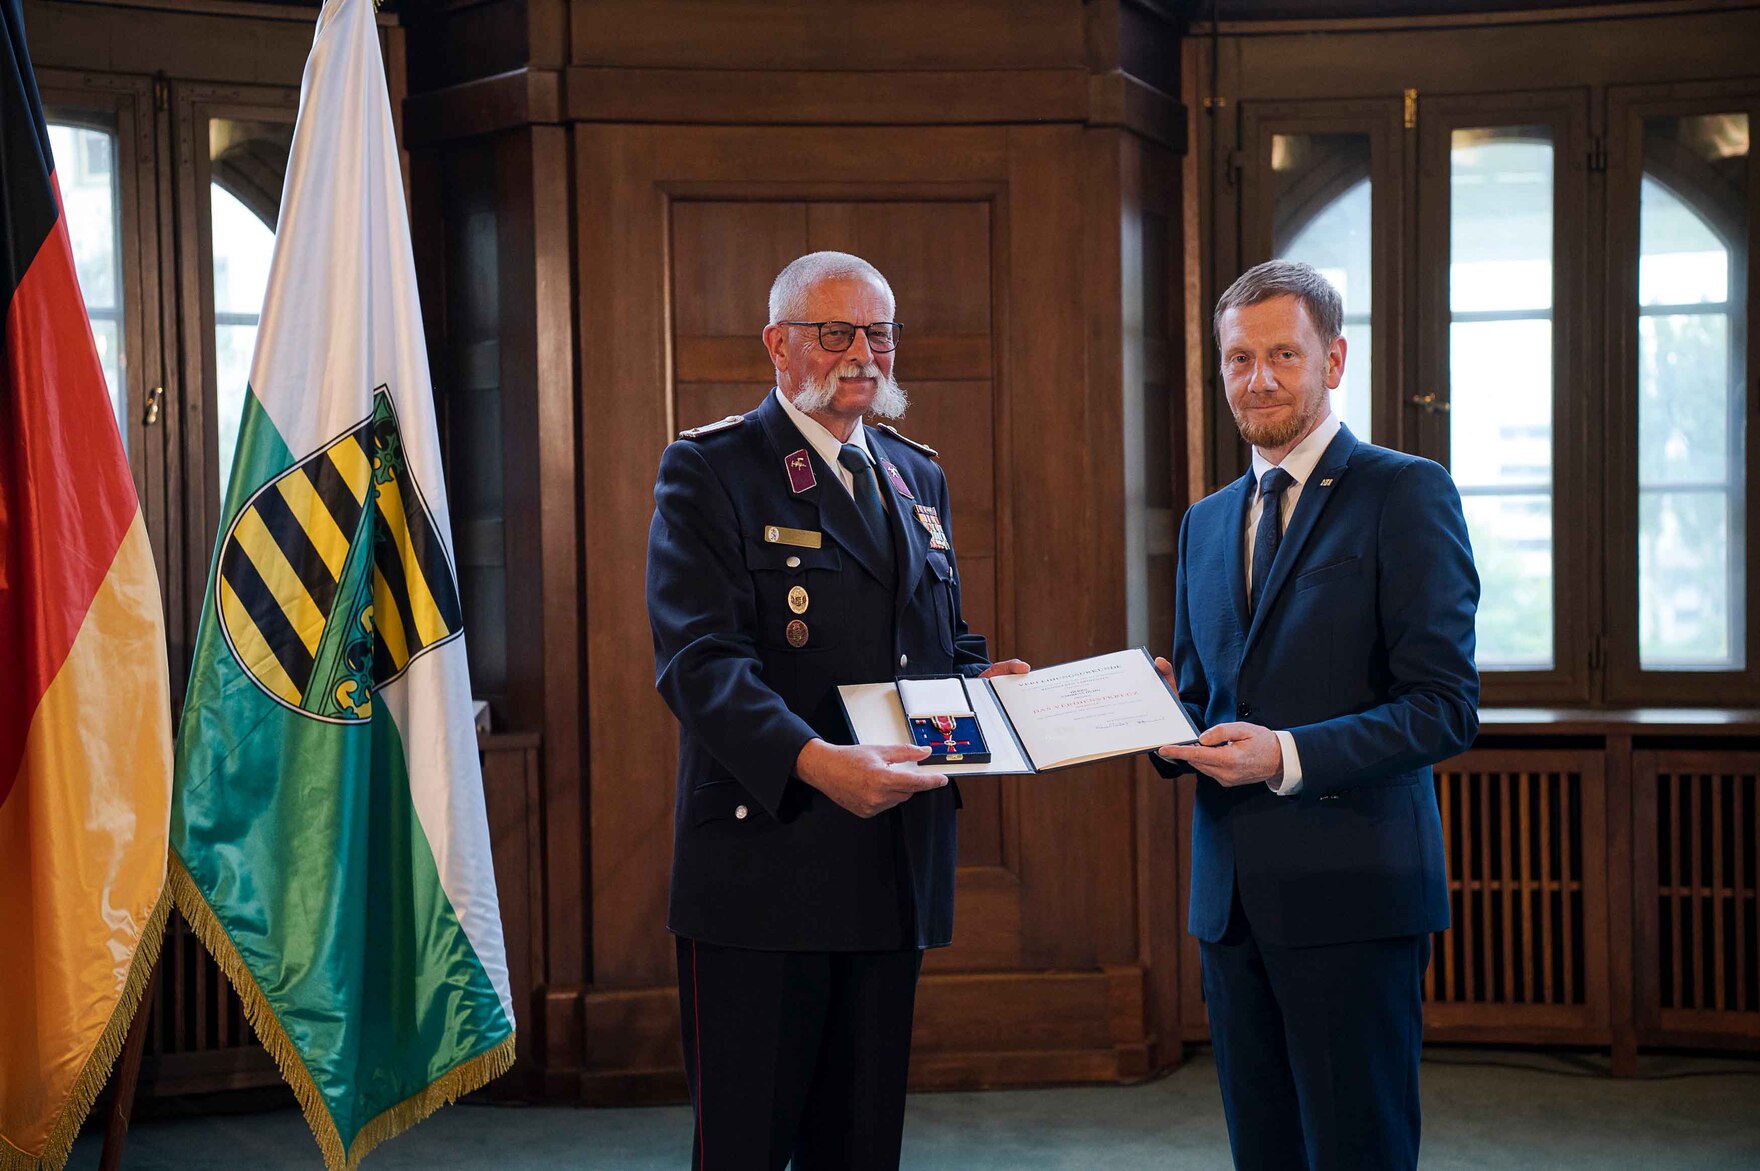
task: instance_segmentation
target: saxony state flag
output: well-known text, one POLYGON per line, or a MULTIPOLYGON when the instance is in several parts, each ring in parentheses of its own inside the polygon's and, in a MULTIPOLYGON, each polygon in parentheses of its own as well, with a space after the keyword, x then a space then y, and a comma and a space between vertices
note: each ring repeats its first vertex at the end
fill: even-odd
POLYGON ((255 357, 178 740, 171 824, 171 883, 178 904, 238 989, 253 1027, 290 1081, 330 1168, 353 1168, 369 1149, 512 1064, 514 1026, 472 718, 464 635, 398 155, 370 0, 329 0, 322 9, 305 75, 255 357))

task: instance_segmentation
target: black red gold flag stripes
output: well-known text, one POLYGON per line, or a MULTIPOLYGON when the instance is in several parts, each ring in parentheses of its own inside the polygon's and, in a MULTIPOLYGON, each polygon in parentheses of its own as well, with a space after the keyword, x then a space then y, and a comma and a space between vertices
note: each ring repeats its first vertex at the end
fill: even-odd
POLYGON ((161 602, 149 543, 81 295, 54 177, 48 132, 29 60, 19 0, 0 0, 0 683, 0 1042, 0 1171, 58 1168, 115 1059, 159 949, 168 902, 164 898, 171 774, 168 682, 161 602))

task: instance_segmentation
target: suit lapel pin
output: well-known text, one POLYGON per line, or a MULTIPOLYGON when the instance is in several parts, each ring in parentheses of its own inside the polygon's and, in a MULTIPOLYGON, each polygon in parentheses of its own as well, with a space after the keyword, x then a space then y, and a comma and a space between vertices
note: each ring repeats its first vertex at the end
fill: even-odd
POLYGON ((1328 487, 1332 485, 1334 481, 1331 477, 1320 480, 1319 487, 1328 487))

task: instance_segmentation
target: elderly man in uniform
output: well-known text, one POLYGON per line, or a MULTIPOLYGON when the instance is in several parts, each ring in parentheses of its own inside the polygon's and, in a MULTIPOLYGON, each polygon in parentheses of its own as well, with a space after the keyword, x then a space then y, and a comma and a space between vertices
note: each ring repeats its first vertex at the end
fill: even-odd
POLYGON ((945 479, 931 449, 863 416, 900 417, 907 402, 891 371, 901 335, 890 285, 871 264, 847 253, 817 252, 792 261, 773 282, 763 340, 775 365, 776 387, 753 412, 683 433, 662 455, 649 543, 647 593, 660 691, 681 724, 669 927, 676 937, 684 1056, 696 1118, 692 1165, 701 1168, 897 1168, 915 991, 923 949, 951 943, 957 790, 944 775, 918 768, 928 749, 850 745, 835 687, 930 673, 989 675, 1026 671, 1018 660, 990 666, 985 641, 963 622, 945 479))

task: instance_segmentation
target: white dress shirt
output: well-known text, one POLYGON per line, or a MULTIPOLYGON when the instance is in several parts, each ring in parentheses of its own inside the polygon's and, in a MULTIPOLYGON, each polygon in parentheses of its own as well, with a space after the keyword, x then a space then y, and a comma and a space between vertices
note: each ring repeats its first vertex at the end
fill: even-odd
MULTIPOLYGON (((834 472, 854 499, 854 474, 840 463, 839 457, 843 443, 818 421, 799 409, 776 387, 772 392, 783 409, 812 448, 834 472)), ((863 422, 858 419, 848 442, 861 448, 874 460, 872 449, 867 445, 863 422)), ((882 504, 886 500, 882 492, 882 504)))
MULTIPOLYGON (((1252 589, 1252 566, 1257 527, 1264 505, 1263 493, 1256 487, 1263 481, 1264 474, 1274 466, 1280 466, 1294 481, 1282 491, 1280 529, 1285 532, 1307 481, 1312 475, 1319 460, 1342 426, 1342 420, 1330 411, 1319 426, 1286 455, 1280 464, 1273 465, 1256 446, 1252 451, 1252 471, 1256 485, 1247 518, 1244 536, 1246 587, 1249 597, 1252 589)), ((1281 750, 1283 773, 1281 782, 1267 782, 1274 793, 1290 797, 1300 791, 1302 780, 1301 763, 1293 737, 1288 731, 1275 731, 1281 750)))

